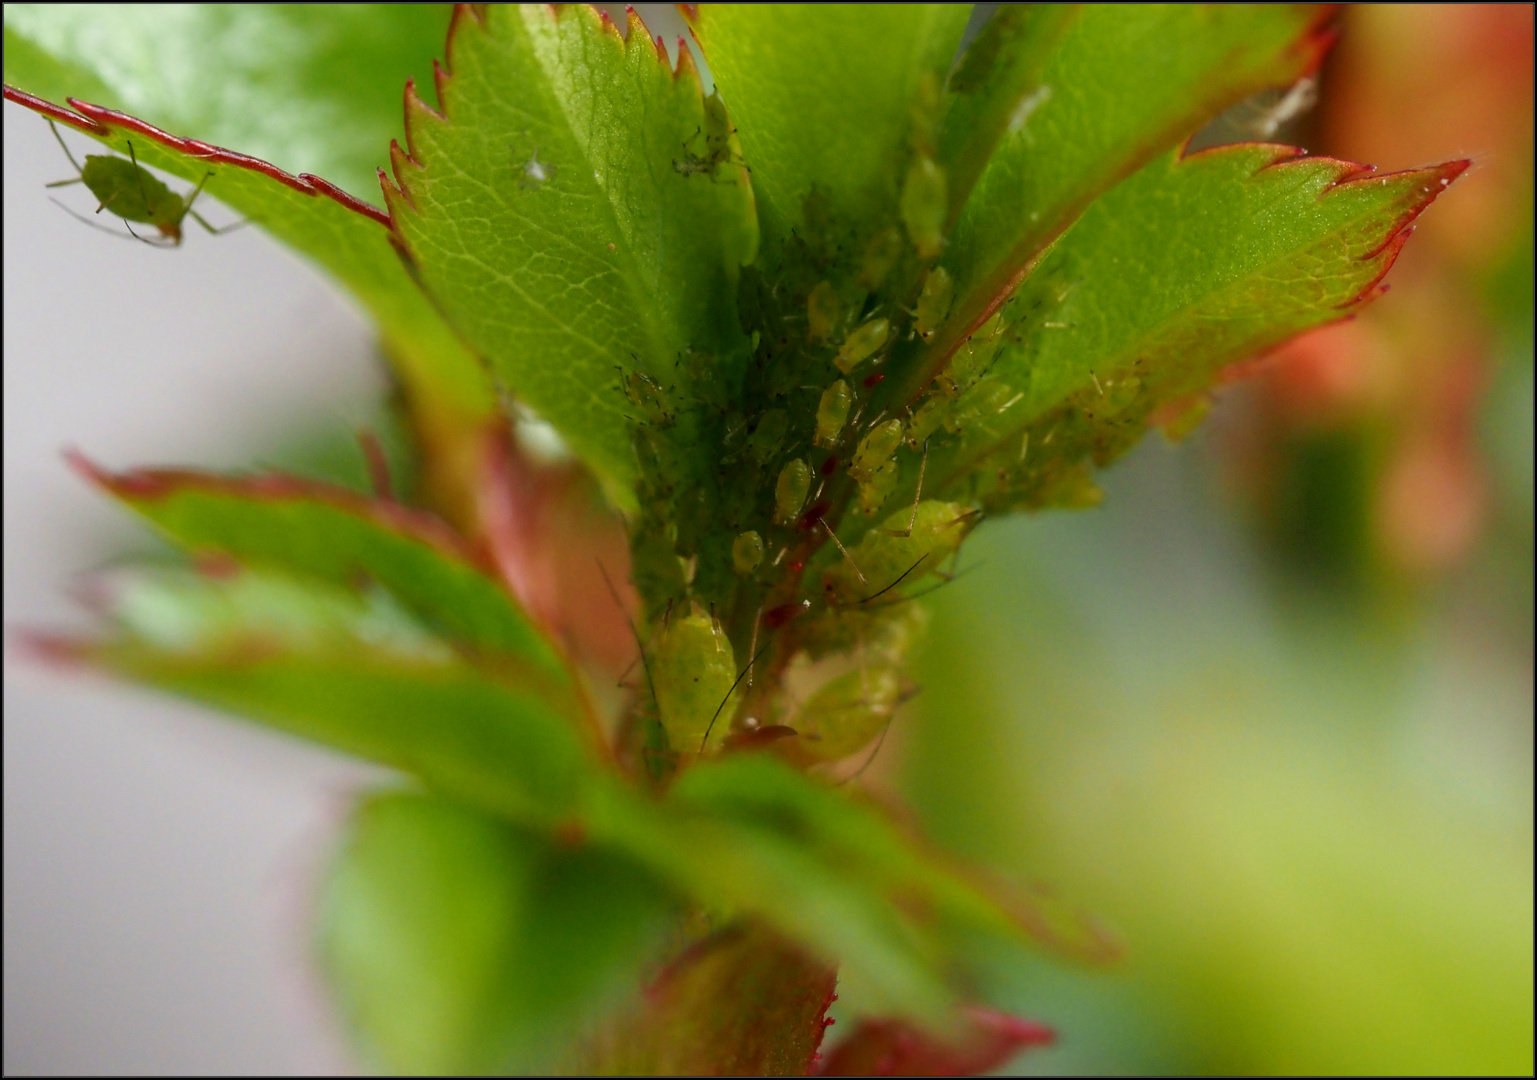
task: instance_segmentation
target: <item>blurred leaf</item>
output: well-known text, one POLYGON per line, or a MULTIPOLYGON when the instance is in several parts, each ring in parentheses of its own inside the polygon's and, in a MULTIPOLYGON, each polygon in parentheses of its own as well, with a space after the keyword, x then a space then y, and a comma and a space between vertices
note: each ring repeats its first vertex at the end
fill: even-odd
POLYGON ((1050 1044, 1056 1038, 1051 1028, 975 1006, 964 1009, 964 1021, 959 1031, 942 1040, 899 1021, 865 1020, 831 1052, 816 1074, 828 1076, 969 1076, 990 1072, 1002 1066, 1022 1048, 1050 1044))
POLYGON ((942 261, 956 281, 956 301, 950 317, 928 346, 908 389, 915 390, 929 381, 959 344, 1025 275, 1040 252, 1069 226, 1099 194, 1231 104, 1256 91, 1293 81, 1317 64, 1329 39, 1318 30, 1327 10, 1307 5, 1087 5, 1061 36, 1039 79, 1039 89, 1021 101, 1009 118, 1008 131, 985 168, 957 222, 942 261))
POLYGON ((825 194, 837 215, 856 224, 895 221, 899 182, 904 173, 914 121, 926 78, 936 99, 970 14, 970 4, 879 5, 713 4, 701 6, 694 27, 719 90, 728 105, 752 173, 753 190, 776 243, 802 222, 802 203, 814 188, 825 194))
POLYGON ((581 1059, 582 1068, 601 1075, 807 1075, 824 1034, 824 1016, 835 992, 837 969, 815 961, 779 937, 751 924, 737 923, 697 944, 669 966, 648 989, 640 1006, 589 1045, 581 1059))
POLYGON ((279 475, 245 478, 172 470, 139 470, 114 476, 77 457, 76 464, 94 482, 144 516, 175 542, 195 552, 218 552, 256 566, 271 566, 347 585, 361 574, 379 583, 435 628, 477 650, 529 665, 539 678, 563 686, 566 680, 558 655, 501 584, 485 571, 460 539, 438 518, 383 500, 365 498, 344 489, 279 475))
POLYGON ((54 644, 57 651, 155 686, 190 696, 301 736, 418 775, 431 784, 519 820, 552 827, 577 813, 590 766, 569 714, 531 687, 491 675, 461 660, 444 642, 429 635, 385 595, 358 596, 333 586, 263 573, 235 571, 212 577, 187 571, 137 570, 104 580, 93 597, 122 632, 109 641, 54 644))
POLYGON ((527 1071, 551 1064, 574 1033, 633 979, 644 954, 663 926, 669 900, 647 875, 613 854, 588 847, 562 848, 447 801, 417 795, 391 794, 373 797, 361 805, 323 896, 319 937, 327 973, 368 1056, 389 1071, 403 1073, 527 1071))
POLYGON ((452 41, 452 75, 442 82, 444 116, 408 97, 409 158, 397 152, 393 164, 398 188, 385 187, 390 210, 426 289, 509 389, 533 406, 610 485, 610 494, 632 508, 635 465, 625 416, 637 410, 624 396, 617 365, 642 372, 667 388, 689 381, 691 353, 707 368, 738 366, 748 350, 732 306, 736 269, 752 256, 754 226, 745 170, 724 162, 716 175, 689 175, 678 165, 704 143, 705 105, 697 75, 685 56, 676 74, 634 16, 627 44, 606 18, 587 6, 498 8, 456 21, 452 41))
POLYGON ((1004 309, 1005 341, 989 372, 954 408, 966 420, 957 439, 933 455, 927 475, 938 493, 974 482, 973 494, 991 509, 1052 504, 1082 457, 1102 466, 1137 441, 1154 409, 1205 391, 1223 366, 1249 357, 1310 327, 1344 317, 1371 298, 1408 235, 1407 225, 1466 167, 1465 161, 1379 177, 1337 160, 1299 158, 1287 147, 1237 144, 1181 158, 1173 151, 1100 199, 1051 253, 1004 309))

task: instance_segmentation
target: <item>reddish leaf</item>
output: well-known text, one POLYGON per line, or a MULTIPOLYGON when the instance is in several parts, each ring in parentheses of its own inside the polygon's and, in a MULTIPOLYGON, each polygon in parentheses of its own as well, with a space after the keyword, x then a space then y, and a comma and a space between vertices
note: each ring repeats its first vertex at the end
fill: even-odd
POLYGON ((942 1040, 908 1023, 890 1020, 865 1020, 825 1058, 818 1075, 831 1076, 877 1075, 956 1076, 980 1074, 999 1067, 1018 1051, 1026 1047, 1050 1045, 1056 1039, 1052 1028, 979 1006, 965 1007, 958 1032, 942 1040))

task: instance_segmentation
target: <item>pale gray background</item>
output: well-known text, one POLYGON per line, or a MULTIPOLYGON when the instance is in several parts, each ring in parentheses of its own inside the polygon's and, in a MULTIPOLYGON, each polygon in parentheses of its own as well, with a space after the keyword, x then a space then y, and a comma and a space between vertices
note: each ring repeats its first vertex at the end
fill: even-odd
MULTIPOLYGON (((212 238, 190 223, 183 247, 163 252, 93 232, 50 203, 43 185, 73 173, 41 117, 8 102, 4 105, 4 626, 6 630, 4 756, 4 1073, 305 1073, 355 1069, 308 951, 314 892, 352 793, 380 774, 357 763, 149 691, 42 667, 15 647, 18 628, 85 628, 89 623, 65 594, 73 576, 144 544, 144 529, 66 470, 58 452, 73 445, 110 468, 152 463, 241 468, 271 452, 289 435, 363 422, 385 388, 367 318, 319 274, 254 228, 212 238)), ((649 25, 673 46, 684 26, 669 6, 640 5, 649 25)), ((89 194, 77 186, 52 192, 77 210, 90 210, 89 194)), ((215 224, 233 219, 222 207, 199 205, 215 224)), ((77 158, 96 143, 66 134, 77 158)), ((609 5, 622 28, 623 6, 609 5)))

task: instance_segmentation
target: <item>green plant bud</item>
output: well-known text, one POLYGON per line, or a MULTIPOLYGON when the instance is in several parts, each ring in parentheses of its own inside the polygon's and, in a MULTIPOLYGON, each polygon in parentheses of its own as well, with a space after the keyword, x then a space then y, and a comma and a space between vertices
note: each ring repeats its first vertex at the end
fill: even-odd
POLYGON ((807 464, 803 459, 794 459, 784 466, 777 479, 775 494, 775 521, 780 524, 788 524, 793 521, 801 509, 809 492, 811 472, 807 464))
POLYGON ((909 168, 900 198, 900 213, 909 236, 921 258, 931 258, 939 255, 944 243, 943 228, 948 207, 947 182, 944 170, 928 155, 917 156, 909 168))
POLYGON ((753 529, 740 533, 735 539, 732 546, 733 567, 738 574, 745 576, 754 572, 761 563, 764 552, 764 543, 759 533, 753 529))
POLYGON ((847 420, 853 394, 846 382, 840 379, 827 388, 822 394, 816 414, 816 428, 814 443, 822 447, 829 447, 833 445, 847 420))
POLYGON ((869 480, 882 465, 891 458, 901 441, 903 426, 901 420, 891 419, 873 428, 858 445, 853 459, 848 468, 849 473, 856 481, 863 482, 869 480))
POLYGON ((949 312, 953 296, 953 278, 943 266, 935 266, 926 276, 916 305, 916 327, 923 340, 930 340, 940 324, 949 312))
POLYGON ((851 333, 844 341, 834 361, 835 365, 845 374, 849 373, 859 364, 875 353, 884 346, 889 336, 890 326, 889 320, 885 318, 877 318, 864 324, 851 333))
POLYGON ((737 676, 732 645, 720 626, 695 603, 687 616, 675 617, 660 630, 648 667, 656 698, 660 720, 673 751, 689 754, 698 753, 708 728, 712 747, 718 745, 730 728, 730 705, 726 702, 737 676))
POLYGON ((827 583, 839 603, 855 603, 890 587, 900 579, 903 586, 908 585, 935 571, 956 550, 975 522, 975 515, 968 514, 960 504, 927 499, 913 508, 898 509, 878 526, 869 530, 846 559, 839 562, 827 574, 827 583))
POLYGON ((788 749, 806 763, 836 761, 859 751, 877 737, 889 721, 901 699, 901 679, 895 667, 882 665, 860 669, 832 679, 817 690, 805 704, 792 722, 799 736, 788 749))
POLYGON ((881 286, 902 254, 903 238, 900 230, 893 225, 877 233, 866 249, 858 283, 862 288, 873 291, 881 286))
POLYGON ((907 443, 912 449, 919 450, 923 444, 938 428, 945 417, 951 403, 941 395, 930 395, 911 416, 907 425, 907 443))
POLYGON ((761 464, 770 460, 778 450, 788 426, 788 417, 783 409, 771 409, 762 414, 752 435, 747 444, 748 453, 754 460, 761 464))
POLYGON ((869 480, 860 486, 859 493, 861 508, 864 514, 868 516, 876 513, 889 497, 897 482, 899 473, 897 463, 893 460, 889 460, 881 466, 869 480))
POLYGON ((812 341, 823 341, 829 339, 838 326, 841 315, 841 302, 833 285, 827 281, 822 281, 811 290, 807 300, 808 334, 812 341))

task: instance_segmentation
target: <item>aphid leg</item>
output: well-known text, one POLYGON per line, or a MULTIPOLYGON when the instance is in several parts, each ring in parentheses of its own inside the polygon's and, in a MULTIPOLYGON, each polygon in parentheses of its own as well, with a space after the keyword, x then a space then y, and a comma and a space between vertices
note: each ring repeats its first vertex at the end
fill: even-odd
POLYGON ((71 209, 58 200, 50 197, 50 201, 82 223, 96 230, 118 238, 132 240, 137 239, 147 243, 135 234, 131 236, 103 226, 71 209))
POLYGON ((184 207, 183 216, 190 215, 209 235, 220 235, 237 229, 249 223, 249 219, 243 219, 225 226, 216 228, 212 226, 196 212, 191 207, 201 193, 207 180, 215 174, 211 171, 204 174, 191 194, 186 200, 184 207))
POLYGON ((72 166, 76 168, 78 176, 75 180, 57 182, 46 186, 52 187, 68 183, 80 182, 84 171, 75 159, 59 133, 52 119, 46 119, 56 139, 66 155, 72 166))
MULTIPOLYGON (((756 655, 759 627, 764 606, 760 604, 756 614, 749 648, 750 654, 756 655)), ((755 664, 750 660, 748 667, 748 687, 752 689, 754 678, 753 669, 755 664)))
POLYGON ((925 439, 923 447, 923 454, 920 465, 920 471, 911 514, 909 524, 905 530, 888 533, 891 535, 901 537, 910 537, 915 526, 918 508, 921 498, 926 468, 929 440, 925 439))
MULTIPOLYGON (((131 140, 127 140, 127 145, 131 161, 134 166, 135 180, 140 189, 141 201, 146 208, 150 207, 150 203, 142 185, 142 181, 144 173, 142 167, 138 165, 134 149, 131 140)), ((202 188, 200 182, 198 190, 202 188)))
POLYGON ((634 623, 624 606, 602 561, 598 558, 597 564, 611 596, 623 615, 631 631, 638 650, 638 658, 643 668, 651 694, 653 703, 659 714, 660 708, 646 655, 645 647, 634 623))
POLYGON ((827 533, 844 557, 854 569, 857 576, 862 584, 868 585, 868 581, 862 571, 833 531, 820 516, 818 522, 827 533))

